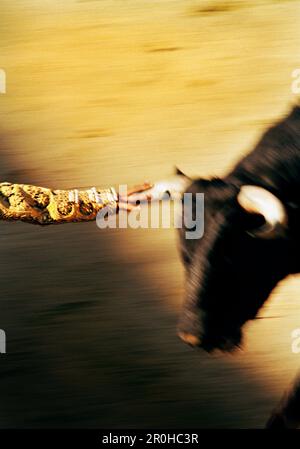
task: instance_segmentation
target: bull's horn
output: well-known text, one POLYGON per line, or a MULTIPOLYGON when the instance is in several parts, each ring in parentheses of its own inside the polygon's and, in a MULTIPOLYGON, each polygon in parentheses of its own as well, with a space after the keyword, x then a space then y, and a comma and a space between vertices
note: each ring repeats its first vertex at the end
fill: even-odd
POLYGON ((272 239, 284 236, 284 231, 287 225, 287 213, 281 201, 273 194, 267 190, 261 187, 252 185, 243 185, 241 188, 237 198, 238 202, 242 208, 249 213, 263 215, 265 222, 261 227, 249 231, 249 234, 255 237, 263 239, 272 239))
POLYGON ((191 178, 188 177, 182 172, 178 169, 176 169, 176 174, 161 181, 154 183, 153 188, 146 192, 148 197, 154 200, 163 200, 166 196, 172 199, 180 199, 188 186, 191 182, 191 178))

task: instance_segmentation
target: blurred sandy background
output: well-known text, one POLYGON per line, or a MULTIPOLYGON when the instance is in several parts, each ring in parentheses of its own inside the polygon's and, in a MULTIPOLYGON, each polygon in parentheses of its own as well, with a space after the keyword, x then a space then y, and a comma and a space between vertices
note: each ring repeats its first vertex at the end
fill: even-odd
MULTIPOLYGON (((13 0, 2 0, 0 24, 0 65, 7 73, 7 94, 0 96, 1 180, 34 183, 58 188, 88 185, 135 184, 146 179, 155 180, 172 173, 175 163, 192 175, 221 175, 235 160, 248 151, 266 127, 287 111, 294 99, 291 93, 292 71, 299 67, 300 4, 296 1, 108 0, 13 0)), ((1 299, 0 327, 7 332, 7 355, 0 357, 0 427, 223 427, 227 428, 262 427, 270 411, 300 365, 300 356, 291 352, 291 331, 300 327, 299 279, 290 279, 279 286, 259 319, 247 326, 245 351, 233 356, 219 355, 211 356, 193 351, 176 339, 175 330, 183 292, 183 272, 177 256, 175 231, 170 230, 99 230, 94 223, 70 225, 42 229, 21 223, 3 224, 0 233, 1 257, 0 273, 1 299)))

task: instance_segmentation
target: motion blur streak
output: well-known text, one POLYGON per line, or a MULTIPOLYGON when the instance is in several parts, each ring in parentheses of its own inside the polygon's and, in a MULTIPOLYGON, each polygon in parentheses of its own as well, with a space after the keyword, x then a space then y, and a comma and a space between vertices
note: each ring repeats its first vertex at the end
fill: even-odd
MULTIPOLYGON (((299 66, 300 6, 296 1, 179 1, 105 0, 101 1, 1 0, 0 67, 6 72, 7 93, 0 97, 1 125, 1 180, 25 182, 60 188, 87 185, 135 184, 147 179, 155 181, 172 173, 175 164, 191 175, 220 174, 249 149, 265 127, 283 114, 291 100, 291 73, 299 66)), ((299 357, 291 352, 290 332, 300 326, 299 303, 299 280, 292 279, 278 288, 261 315, 275 318, 259 320, 248 326, 245 352, 232 356, 211 356, 193 352, 176 338, 177 315, 183 292, 183 275, 176 249, 175 233, 169 230, 100 230, 91 223, 42 229, 20 224, 1 224, 1 303, 0 326, 7 334, 7 354, 0 357, 0 427, 84 427, 152 426, 195 427, 255 427, 262 424, 299 364, 299 357)))

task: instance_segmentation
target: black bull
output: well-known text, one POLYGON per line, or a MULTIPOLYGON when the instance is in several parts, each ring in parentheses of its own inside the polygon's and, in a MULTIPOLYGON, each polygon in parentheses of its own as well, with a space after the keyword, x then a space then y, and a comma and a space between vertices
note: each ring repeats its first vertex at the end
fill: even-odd
MULTIPOLYGON (((300 107, 295 107, 288 116, 271 128, 265 133, 252 152, 242 159, 225 177, 211 180, 200 179, 193 181, 186 191, 192 193, 203 192, 205 196, 205 230, 202 239, 187 240, 184 228, 180 230, 180 248, 186 271, 186 295, 179 325, 179 335, 187 343, 211 351, 217 348, 223 350, 231 350, 242 343, 242 328, 245 323, 255 317, 277 283, 289 274, 300 272, 300 107), (259 207, 252 210, 239 200, 239 195, 243 186, 258 186, 258 192, 270 193, 276 207, 276 200, 284 210, 284 219, 280 224, 280 232, 273 232, 278 224, 266 223, 271 217, 266 198, 258 199, 259 207)), ((292 389, 284 398, 268 422, 268 427, 297 427, 300 422, 300 383, 298 379, 292 389)))

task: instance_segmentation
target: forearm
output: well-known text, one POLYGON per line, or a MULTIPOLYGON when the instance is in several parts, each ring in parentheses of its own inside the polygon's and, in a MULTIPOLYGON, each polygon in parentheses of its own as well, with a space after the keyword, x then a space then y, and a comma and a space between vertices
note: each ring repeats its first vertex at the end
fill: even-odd
POLYGON ((35 224, 45 225, 63 223, 74 222, 91 221, 96 219, 98 211, 107 206, 117 211, 118 201, 117 195, 113 188, 105 189, 99 189, 94 187, 86 190, 77 189, 67 190, 53 190, 43 187, 24 184, 14 184, 6 182, 0 184, 0 219, 10 221, 17 220, 35 224))

